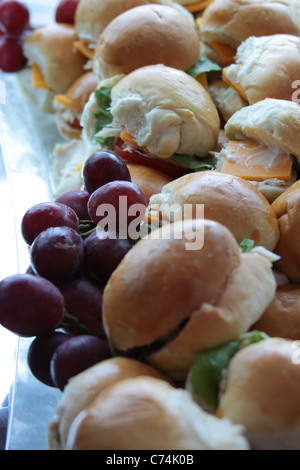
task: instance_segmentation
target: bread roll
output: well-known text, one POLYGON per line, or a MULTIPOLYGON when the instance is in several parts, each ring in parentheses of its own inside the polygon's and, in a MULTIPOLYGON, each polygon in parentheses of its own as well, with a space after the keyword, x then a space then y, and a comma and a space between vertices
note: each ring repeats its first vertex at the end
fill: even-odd
POLYGON ((97 397, 103 393, 105 389, 122 380, 138 376, 149 376, 168 381, 163 375, 150 366, 136 360, 127 358, 117 357, 101 362, 87 369, 74 377, 70 379, 64 390, 56 410, 56 413, 48 428, 48 445, 51 450, 63 450, 65 449, 69 431, 73 421, 80 412, 91 404, 97 397))
POLYGON ((46 84, 53 93, 65 93, 71 86, 84 72, 84 66, 86 62, 86 58, 74 49, 73 44, 76 38, 76 31, 72 26, 63 24, 53 23, 36 29, 31 32, 25 37, 23 45, 24 53, 30 64, 35 64, 39 69, 46 84))
POLYGON ((247 238, 253 240, 256 245, 262 246, 271 251, 274 249, 279 239, 279 230, 276 215, 266 199, 253 185, 244 179, 215 171, 204 171, 184 175, 165 186, 160 193, 151 198, 147 212, 153 210, 159 211, 164 215, 168 216, 169 208, 174 206, 174 215, 170 214, 174 220, 184 214, 184 205, 192 205, 193 209, 192 217, 196 217, 197 204, 204 204, 204 217, 218 222, 224 225, 232 232, 238 243, 247 238))
MULTIPOLYGON (((225 79, 234 85, 235 84, 242 88, 242 93, 251 105, 267 98, 269 98, 292 101, 293 97, 293 87, 300 75, 300 37, 294 36, 290 34, 276 34, 271 36, 251 37, 247 39, 238 47, 234 64, 229 65, 223 72, 225 79)), ((299 8, 299 17, 300 15, 300 6, 299 8)))
POLYGON ((100 80, 122 73, 127 74, 134 70, 147 65, 156 64, 162 64, 182 70, 188 70, 200 57, 200 44, 196 24, 192 24, 185 14, 170 6, 150 4, 135 7, 124 12, 112 20, 101 33, 97 42, 93 63, 93 70, 100 80))
POLYGON ((300 450, 300 403, 299 399, 300 387, 300 380, 299 347, 296 342, 279 338, 270 338, 248 346, 240 350, 229 363, 224 390, 221 394, 219 408, 217 413, 218 417, 226 417, 234 423, 245 427, 245 434, 254 450, 300 450))
POLYGON ((197 353, 236 338, 249 329, 258 319, 273 298, 276 285, 269 260, 257 254, 241 253, 239 246, 230 232, 226 227, 214 221, 205 219, 201 221, 188 220, 164 226, 149 237, 140 240, 126 256, 111 277, 104 291, 103 308, 103 320, 110 347, 123 351, 135 347, 147 346, 145 353, 146 360, 174 380, 179 381, 185 380, 188 371, 197 353))
POLYGON ((172 179, 164 173, 156 169, 146 166, 135 164, 128 163, 127 166, 129 170, 131 177, 132 182, 136 184, 140 189, 144 195, 146 199, 147 203, 149 203, 150 197, 160 192, 165 184, 168 184, 172 179))
POLYGON ((137 377, 119 382, 105 391, 88 407, 83 410, 74 421, 70 429, 66 449, 71 450, 202 450, 248 450, 248 444, 242 433, 242 427, 234 426, 227 420, 221 420, 204 412, 191 398, 187 391, 174 388, 163 381, 148 377, 137 377))

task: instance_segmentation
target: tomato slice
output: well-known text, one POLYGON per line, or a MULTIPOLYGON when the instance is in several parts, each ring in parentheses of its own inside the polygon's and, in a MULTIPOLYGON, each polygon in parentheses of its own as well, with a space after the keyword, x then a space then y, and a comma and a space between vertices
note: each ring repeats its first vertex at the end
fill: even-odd
POLYGON ((152 158, 146 155, 141 150, 131 151, 124 149, 124 142, 121 138, 117 138, 114 143, 114 147, 113 149, 117 156, 126 161, 130 163, 143 165, 151 167, 161 171, 171 177, 175 179, 187 173, 187 170, 178 166, 174 165, 163 160, 155 157, 152 158))

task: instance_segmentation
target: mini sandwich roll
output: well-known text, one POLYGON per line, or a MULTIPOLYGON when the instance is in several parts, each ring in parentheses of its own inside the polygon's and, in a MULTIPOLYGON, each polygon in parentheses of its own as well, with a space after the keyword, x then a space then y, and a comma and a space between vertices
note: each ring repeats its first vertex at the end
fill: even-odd
POLYGON ((293 282, 300 282, 300 247, 299 243, 300 223, 300 181, 297 181, 279 197, 272 203, 272 207, 278 219, 280 237, 277 245, 274 251, 280 256, 280 260, 276 262, 276 268, 281 271, 293 282))
POLYGON ((238 47, 234 63, 223 69, 223 76, 224 80, 239 92, 251 105, 267 98, 286 100, 291 101, 293 96, 293 86, 299 78, 300 72, 300 37, 294 36, 290 34, 276 34, 271 36, 251 37, 247 39, 238 47))
POLYGON ((150 366, 137 360, 127 358, 117 357, 101 362, 87 369, 81 373, 70 379, 63 392, 56 410, 56 414, 48 427, 48 445, 50 450, 65 450, 68 434, 73 421, 80 412, 87 407, 108 388, 119 381, 138 376, 150 376, 160 380, 164 380, 170 382, 164 375, 150 366))
POLYGON ((232 359, 229 364, 217 414, 220 417, 226 417, 234 423, 244 426, 246 436, 252 448, 256 450, 299 450, 300 422, 300 404, 299 400, 300 384, 299 345, 293 341, 280 338, 269 338, 241 349, 232 359))
POLYGON ((202 41, 212 48, 219 57, 224 66, 233 62, 238 46, 249 37, 254 36, 258 37, 263 36, 268 36, 276 34, 288 34, 300 36, 300 13, 299 2, 296 0, 283 1, 275 0, 266 0, 262 1, 252 0, 214 0, 205 10, 199 21, 199 28, 202 41))
POLYGON ((215 171, 204 171, 185 175, 164 186, 161 192, 153 196, 147 209, 147 216, 157 212, 161 213, 161 217, 171 221, 184 214, 183 207, 190 204, 192 208, 192 217, 197 217, 197 205, 204 204, 204 217, 218 222, 225 225, 232 233, 239 244, 245 239, 251 239, 258 245, 262 246, 271 251, 275 248, 279 239, 279 232, 278 223, 275 213, 266 199, 251 183, 239 177, 215 171), (169 207, 174 208, 169 216, 169 207))
POLYGON ((219 162, 217 167, 221 172, 234 174, 249 181, 258 188, 271 203, 294 183, 297 177, 294 160, 299 162, 300 154, 300 146, 298 137, 300 130, 300 105, 291 101, 272 99, 268 98, 253 105, 247 106, 238 111, 229 119, 224 128, 225 133, 229 141, 225 149, 220 152, 218 156, 219 162))
POLYGON ((104 291, 103 308, 103 320, 108 340, 113 349, 123 351, 136 347, 145 347, 145 360, 174 380, 179 382, 185 379, 188 371, 199 351, 216 346, 238 337, 245 332, 256 322, 273 298, 276 288, 276 284, 269 259, 258 254, 242 253, 231 232, 224 226, 212 220, 190 220, 162 226, 153 236, 142 238, 125 257, 111 277, 104 291), (189 240, 193 240, 200 245, 192 249, 189 240), (200 238, 195 241, 195 233, 200 238), (202 247, 201 242, 202 235, 204 242, 202 247))
POLYGON ((24 40, 23 47, 24 53, 32 67, 32 77, 34 86, 39 89, 41 88, 56 94, 65 93, 71 86, 84 72, 84 67, 86 63, 86 58, 74 49, 73 44, 76 37, 76 31, 72 26, 63 24, 53 23, 36 29, 29 33, 24 40))
POLYGON ((144 195, 146 200, 148 204, 152 195, 159 193, 165 185, 172 181, 170 177, 164 173, 154 168, 136 164, 132 164, 128 163, 127 167, 130 173, 132 182, 136 184, 140 189, 144 195))
POLYGON ((147 65, 156 64, 162 64, 182 70, 188 70, 200 57, 200 44, 196 24, 191 22, 183 13, 170 6, 150 4, 134 7, 120 14, 109 23, 100 35, 96 45, 93 63, 93 69, 99 80, 123 73, 127 74, 134 70, 147 65))
POLYGON ((71 450, 204 450, 250 450, 241 427, 232 425, 228 419, 221 420, 204 412, 192 399, 189 393, 182 389, 177 389, 163 381, 149 377, 137 377, 119 382, 107 389, 88 407, 81 412, 74 421, 70 429, 66 449, 71 450))

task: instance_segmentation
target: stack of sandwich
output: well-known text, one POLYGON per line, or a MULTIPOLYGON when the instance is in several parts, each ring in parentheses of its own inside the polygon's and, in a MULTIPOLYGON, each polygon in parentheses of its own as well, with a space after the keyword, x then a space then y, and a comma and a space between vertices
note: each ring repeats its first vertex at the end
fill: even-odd
POLYGON ((210 1, 80 0, 74 26, 59 24, 45 26, 28 34, 23 48, 31 66, 34 85, 49 94, 58 128, 67 142, 56 146, 54 153, 58 192, 81 189, 83 164, 93 152, 111 150, 128 165, 133 179, 145 193, 151 185, 144 225, 153 236, 145 236, 135 244, 114 272, 105 287, 103 298, 103 320, 108 343, 117 357, 104 361, 71 379, 65 389, 55 417, 49 427, 49 445, 51 449, 300 449, 300 362, 296 353, 300 336, 300 189, 299 182, 300 138, 300 5, 298 0, 216 0, 210 1), (139 360, 119 357, 137 348, 142 352, 139 360), (192 212, 182 220, 184 205, 192 206, 192 212), (197 206, 204 206, 204 218, 198 215, 197 206), (195 237, 201 246, 193 247, 195 237))

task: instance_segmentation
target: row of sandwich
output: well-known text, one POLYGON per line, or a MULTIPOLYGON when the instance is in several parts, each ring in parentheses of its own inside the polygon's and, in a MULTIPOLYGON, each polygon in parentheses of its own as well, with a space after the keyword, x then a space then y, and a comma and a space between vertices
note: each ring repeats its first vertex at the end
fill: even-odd
POLYGON ((300 362, 298 358, 300 334, 300 188, 299 180, 300 140, 300 6, 299 0, 221 0, 190 2, 124 0, 80 0, 74 26, 55 23, 34 30, 25 38, 24 51, 29 61, 31 78, 44 111, 55 113, 57 126, 66 142, 55 145, 53 170, 58 181, 58 193, 82 188, 81 170, 87 157, 100 149, 111 150, 127 163, 133 180, 147 196, 147 217, 156 236, 142 238, 130 251, 114 272, 104 290, 103 303, 103 321, 110 347, 121 354, 140 348, 142 360, 117 357, 98 364, 72 379, 65 389, 55 417, 49 427, 49 449, 93 450, 165 449, 300 449, 300 362), (204 219, 198 219, 196 212, 181 222, 182 207, 204 205, 204 219), (186 249, 186 245, 199 228, 205 237, 199 250, 186 249), (168 207, 177 207, 170 215, 168 207))

